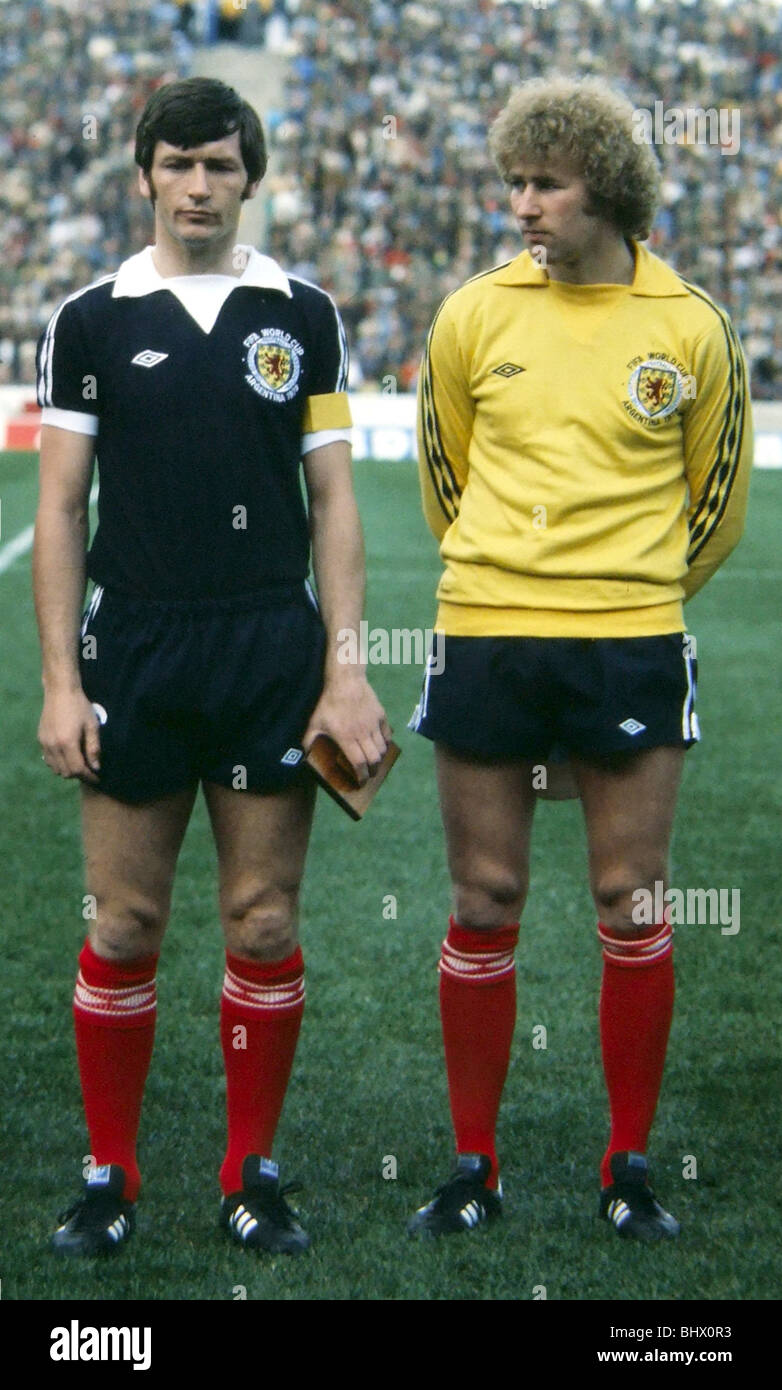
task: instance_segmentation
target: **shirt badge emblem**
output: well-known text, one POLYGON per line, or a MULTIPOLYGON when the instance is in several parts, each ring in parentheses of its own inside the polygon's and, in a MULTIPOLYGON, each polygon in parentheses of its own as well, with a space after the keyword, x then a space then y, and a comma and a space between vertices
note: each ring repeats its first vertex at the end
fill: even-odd
POLYGON ((244 340, 246 372, 245 381, 264 399, 277 402, 283 402, 295 396, 299 388, 303 350, 301 344, 289 334, 279 329, 270 328, 251 334, 244 340))
POLYGON ((682 398, 683 388, 682 374, 676 367, 661 359, 648 359, 636 367, 628 381, 628 394, 636 409, 647 418, 663 418, 673 413, 682 398))

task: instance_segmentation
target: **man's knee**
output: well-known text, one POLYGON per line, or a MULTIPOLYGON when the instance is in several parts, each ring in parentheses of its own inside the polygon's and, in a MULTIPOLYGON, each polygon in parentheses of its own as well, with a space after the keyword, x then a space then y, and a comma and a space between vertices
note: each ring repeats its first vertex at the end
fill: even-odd
POLYGON ((227 947, 232 953, 261 962, 283 960, 295 950, 297 939, 298 891, 297 887, 256 888, 240 895, 233 895, 223 909, 223 923, 227 947))
POLYGON ((644 912, 639 913, 639 904, 648 900, 649 893, 654 901, 655 884, 664 882, 666 871, 664 865, 639 870, 631 865, 615 865, 593 874, 592 887, 593 897, 600 921, 615 932, 631 936, 642 931, 650 925, 644 912), (639 890, 643 890, 643 898, 639 894, 639 890))
POLYGON ((96 901, 96 917, 90 928, 90 943, 96 954, 108 960, 118 962, 135 960, 158 952, 167 923, 168 910, 155 902, 143 899, 125 900, 97 896, 96 901))
POLYGON ((487 866, 479 873, 454 881, 453 888, 455 920, 462 926, 474 929, 499 927, 518 920, 526 900, 527 884, 518 873, 496 867, 487 866))

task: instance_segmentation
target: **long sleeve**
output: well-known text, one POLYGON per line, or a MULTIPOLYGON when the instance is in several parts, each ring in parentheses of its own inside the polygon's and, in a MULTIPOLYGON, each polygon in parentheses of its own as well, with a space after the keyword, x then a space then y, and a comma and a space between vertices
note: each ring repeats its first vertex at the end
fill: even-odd
POLYGON ((736 545, 743 531, 753 457, 753 436, 747 372, 741 346, 726 314, 719 310, 719 322, 696 344, 694 366, 696 395, 684 425, 685 469, 689 490, 688 523, 689 527, 688 572, 684 580, 685 600, 689 599, 708 581, 736 545))
POLYGON ((468 472, 468 454, 474 415, 474 402, 470 394, 468 377, 446 303, 439 310, 429 333, 419 379, 417 417, 419 471, 424 514, 429 527, 439 542, 457 515, 468 472))

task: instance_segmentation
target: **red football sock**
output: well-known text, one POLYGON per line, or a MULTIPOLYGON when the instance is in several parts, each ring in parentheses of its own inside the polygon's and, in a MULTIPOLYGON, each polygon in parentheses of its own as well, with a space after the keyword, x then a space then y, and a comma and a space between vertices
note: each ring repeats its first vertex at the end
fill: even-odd
POLYGON ((221 1005, 221 1038, 226 1071, 227 1091, 228 1146, 219 1177, 224 1195, 230 1195, 241 1190, 241 1171, 244 1158, 251 1153, 271 1158, 272 1146, 290 1075, 304 1007, 304 962, 299 948, 284 961, 266 963, 252 962, 226 952, 226 968, 221 1005))
POLYGON ((660 1089, 674 1000, 674 977, 672 955, 672 927, 665 922, 645 930, 632 938, 614 936, 602 923, 597 928, 603 948, 604 969, 600 1005, 600 1028, 603 1062, 611 1112, 611 1131, 608 1147, 601 1163, 601 1186, 611 1185, 610 1158, 614 1152, 629 1151, 645 1153, 660 1089))
POLYGON ((496 1189, 499 1174, 495 1143, 495 1127, 508 1066, 516 1012, 516 986, 513 954, 518 938, 518 923, 480 931, 463 928, 450 917, 448 934, 443 943, 440 964, 440 1005, 450 1100, 457 1153, 484 1153, 493 1160, 488 1185, 496 1189))
POLYGON ((114 962, 98 956, 86 940, 79 958, 80 969, 74 996, 74 1016, 78 1061, 91 1152, 97 1165, 118 1164, 126 1171, 125 1197, 135 1202, 141 1180, 136 1158, 136 1142, 145 1083, 153 1048, 156 1012, 155 974, 158 955, 153 955, 128 962, 114 962))

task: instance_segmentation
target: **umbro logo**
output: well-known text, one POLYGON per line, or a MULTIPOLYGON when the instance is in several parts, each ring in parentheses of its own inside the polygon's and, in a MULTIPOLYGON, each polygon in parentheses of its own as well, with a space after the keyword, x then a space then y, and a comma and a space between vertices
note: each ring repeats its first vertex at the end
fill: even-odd
POLYGON ((495 369, 493 369, 493 373, 507 378, 523 372, 526 369, 511 362, 506 362, 495 369))
POLYGON ((620 723, 618 727, 630 735, 633 736, 645 730, 647 726, 631 718, 620 723))
POLYGON ((281 763, 285 765, 296 765, 301 759, 303 755, 302 750, 297 748, 289 748, 281 759, 281 763))
POLYGON ((137 353, 132 359, 131 364, 150 368, 167 359, 169 354, 156 352, 148 349, 137 353))

